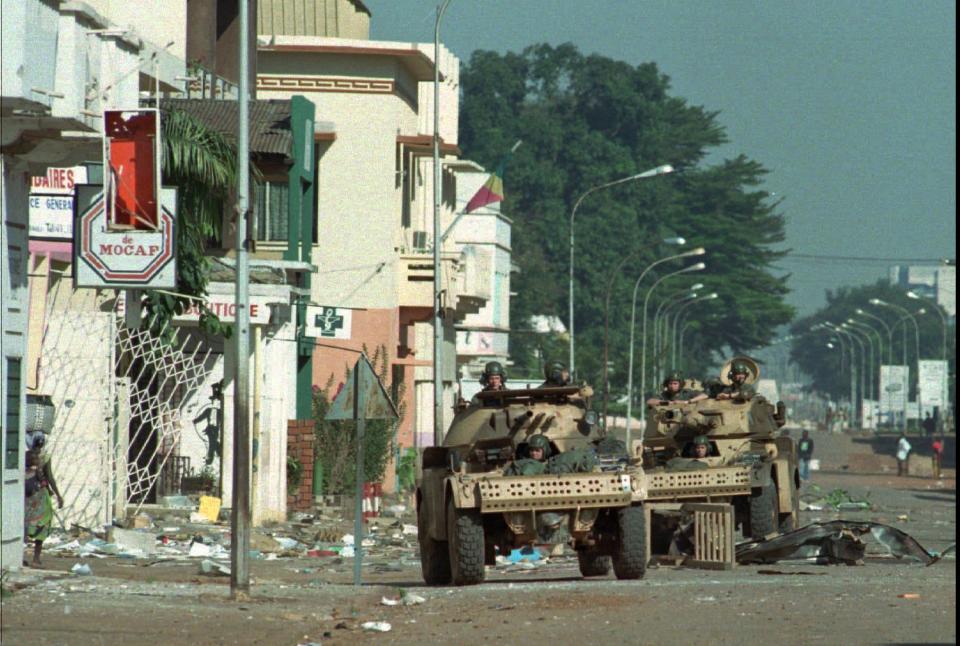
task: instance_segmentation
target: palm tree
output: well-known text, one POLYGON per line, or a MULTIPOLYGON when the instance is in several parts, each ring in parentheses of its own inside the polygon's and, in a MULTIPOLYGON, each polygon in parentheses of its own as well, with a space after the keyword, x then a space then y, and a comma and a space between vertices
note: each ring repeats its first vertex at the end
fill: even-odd
MULTIPOLYGON (((148 289, 145 300, 150 328, 157 333, 169 333, 169 322, 172 317, 183 312, 190 303, 190 296, 202 298, 206 294, 209 260, 205 253, 208 243, 219 243, 224 202, 228 199, 236 180, 237 156, 235 147, 224 135, 210 128, 189 113, 179 110, 171 110, 164 113, 162 121, 163 156, 162 161, 163 184, 177 188, 177 226, 176 230, 177 278, 177 292, 181 297, 148 289)), ((201 303, 200 327, 210 333, 230 336, 230 327, 225 325, 201 303)))

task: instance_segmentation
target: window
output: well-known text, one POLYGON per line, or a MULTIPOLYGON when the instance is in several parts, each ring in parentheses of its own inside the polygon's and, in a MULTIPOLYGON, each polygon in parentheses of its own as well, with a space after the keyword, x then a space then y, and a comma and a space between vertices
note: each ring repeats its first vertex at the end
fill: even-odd
POLYGON ((256 223, 255 240, 269 242, 286 242, 288 238, 288 226, 289 188, 286 182, 267 181, 262 183, 258 182, 254 184, 254 200, 256 223))
POLYGON ((20 461, 20 451, 21 439, 20 435, 21 403, 21 359, 7 357, 6 375, 7 379, 6 388, 6 416, 4 423, 6 430, 6 446, 5 469, 18 469, 20 461))

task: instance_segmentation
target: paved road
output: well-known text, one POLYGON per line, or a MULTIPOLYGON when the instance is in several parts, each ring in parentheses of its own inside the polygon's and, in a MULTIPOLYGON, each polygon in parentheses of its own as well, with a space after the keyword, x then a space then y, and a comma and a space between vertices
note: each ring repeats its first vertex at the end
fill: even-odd
MULTIPOLYGON (((573 557, 560 558, 530 571, 491 572, 488 583, 470 588, 423 588, 417 567, 370 568, 360 592, 351 587, 351 562, 328 563, 318 559, 283 559, 253 562, 254 597, 244 604, 228 600, 227 580, 198 576, 195 563, 143 567, 128 560, 109 558, 90 562, 96 576, 79 578, 65 574, 77 559, 49 557, 44 572, 29 571, 17 579, 27 585, 2 602, 3 644, 131 644, 247 644, 292 645, 313 641, 328 644, 379 643, 412 644, 442 643, 479 644, 494 640, 523 644, 612 643, 665 644, 693 638, 700 643, 737 644, 812 644, 956 643, 956 560, 951 556, 930 567, 880 557, 883 550, 874 544, 864 566, 820 566, 803 563, 740 567, 724 573, 667 567, 651 568, 643 581, 581 580, 573 557), (398 597, 402 588, 426 597, 423 605, 387 607, 380 599, 398 597), (359 626, 366 621, 386 621, 392 625, 388 633, 368 633, 359 626)), ((864 449, 847 437, 817 443, 833 453, 825 471, 814 474, 814 481, 825 490, 841 488, 856 496, 868 496, 877 509, 870 512, 844 513, 842 517, 890 523, 908 532, 929 549, 940 551, 956 540, 955 471, 939 482, 926 478, 898 478, 880 469, 859 473, 849 470, 850 457, 864 449)), ((841 517, 836 512, 801 512, 804 523, 841 517)))

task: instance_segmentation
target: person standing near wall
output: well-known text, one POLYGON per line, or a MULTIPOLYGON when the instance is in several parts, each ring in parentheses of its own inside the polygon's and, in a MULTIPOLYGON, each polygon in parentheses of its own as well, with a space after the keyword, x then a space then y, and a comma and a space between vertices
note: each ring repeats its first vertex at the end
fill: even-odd
POLYGON ((41 452, 45 442, 37 440, 27 454, 27 466, 25 484, 25 510, 24 520, 26 540, 34 542, 32 566, 37 567, 41 565, 40 559, 43 541, 49 536, 54 520, 54 513, 51 494, 56 496, 58 508, 63 508, 63 500, 53 476, 50 457, 41 452))

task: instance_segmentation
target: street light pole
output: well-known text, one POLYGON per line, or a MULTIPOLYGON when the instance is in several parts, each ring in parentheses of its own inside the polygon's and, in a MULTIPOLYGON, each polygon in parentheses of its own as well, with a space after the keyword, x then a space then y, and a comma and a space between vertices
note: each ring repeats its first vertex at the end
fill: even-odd
POLYGON ((569 230, 569 293, 568 302, 569 306, 568 319, 569 343, 569 371, 572 379, 575 375, 574 287, 574 252, 575 214, 582 201, 590 194, 599 190, 615 186, 624 183, 670 173, 674 171, 673 166, 666 164, 634 175, 609 182, 593 187, 584 192, 577 200, 571 212, 569 230))
MULTIPOLYGON (((696 271, 702 271, 707 266, 702 261, 695 264, 667 274, 659 278, 648 290, 645 296, 642 314, 641 389, 642 397, 645 393, 646 377, 646 363, 647 313, 649 298, 654 289, 662 282, 671 277, 685 273, 696 271)), ((632 315, 631 320, 629 387, 627 404, 628 408, 627 421, 627 445, 629 450, 631 412, 633 395, 632 384, 632 361, 634 353, 633 340, 634 317, 632 315)), ((639 278, 634 289, 632 312, 635 312, 636 296, 640 282, 639 278)), ((645 421, 645 403, 641 407, 641 427, 645 421)))
POLYGON ((912 291, 908 291, 907 296, 912 299, 921 300, 926 301, 932 305, 931 309, 937 313, 941 321, 942 327, 942 346, 941 361, 947 361, 947 321, 939 305, 932 300, 923 298, 912 291))
MULTIPOLYGON (((916 321, 911 313, 907 309, 895 304, 887 302, 877 298, 874 298, 869 301, 871 305, 880 306, 884 306, 904 314, 912 320, 915 327, 918 347, 916 370, 918 373, 919 365, 919 333, 916 321)), ((903 429, 905 433, 909 424, 907 420, 909 397, 909 375, 908 377, 907 392, 904 393, 903 429)), ((903 351, 903 365, 908 367, 906 332, 906 326, 904 326, 903 351)), ((896 324, 890 327, 892 337, 892 330, 896 324)))
POLYGON ((656 310, 653 321, 654 335, 654 367, 655 381, 659 383, 662 378, 663 351, 666 346, 664 339, 665 333, 661 334, 662 321, 661 314, 666 318, 668 311, 677 304, 697 297, 696 290, 704 288, 703 283, 697 283, 687 288, 674 292, 660 302, 656 310))
POLYGON ((248 221, 249 217, 249 75, 249 11, 248 0, 240 0, 238 5, 239 19, 239 73, 238 90, 237 187, 235 318, 235 350, 236 356, 233 411, 234 415, 232 487, 231 498, 231 570, 230 587, 232 596, 237 599, 245 598, 249 593, 250 490, 249 377, 249 346, 250 340, 249 307, 248 221))
POLYGON ((854 334, 854 328, 842 322, 838 327, 853 340, 859 348, 860 352, 859 389, 859 418, 860 428, 863 428, 864 407, 863 403, 866 391, 865 384, 865 376, 867 371, 866 362, 867 353, 866 348, 859 334, 854 334))
POLYGON ((856 313, 877 321, 881 324, 887 333, 888 340, 887 355, 888 353, 887 362, 889 366, 893 364, 892 352, 893 354, 892 331, 890 327, 883 318, 874 315, 860 308, 856 309, 856 313))
POLYGON ((444 436, 443 413, 443 344, 444 332, 443 328, 441 258, 442 235, 441 220, 442 178, 440 160, 440 148, 439 115, 440 109, 439 88, 440 26, 442 18, 451 0, 443 0, 442 4, 438 5, 436 13, 433 57, 434 61, 433 124, 433 161, 434 171, 433 194, 434 199, 433 212, 433 252, 434 296, 433 329, 434 334, 433 353, 434 408, 433 414, 434 430, 434 446, 441 446, 444 436))
POLYGON ((703 255, 706 250, 702 247, 698 247, 690 251, 666 257, 653 262, 644 269, 636 281, 633 291, 632 302, 630 326, 630 349, 628 361, 628 382, 627 405, 627 434, 629 438, 631 420, 630 416, 632 400, 633 347, 634 330, 635 326, 636 301, 637 291, 643 279, 651 269, 663 263, 673 260, 687 257, 703 255))
POLYGON ((852 330, 856 330, 860 333, 867 339, 870 352, 870 369, 868 383, 869 395, 872 400, 876 393, 877 369, 876 363, 879 352, 875 353, 874 346, 874 339, 870 332, 876 332, 873 328, 852 318, 848 318, 845 325, 852 330))
POLYGON ((719 297, 716 292, 696 298, 689 302, 685 303, 679 307, 673 318, 673 323, 670 337, 671 341, 671 362, 676 363, 678 357, 681 361, 683 357, 681 344, 675 356, 674 349, 677 345, 677 329, 682 314, 696 303, 707 300, 713 300, 719 297))
MULTIPOLYGON (((622 258, 614 270, 609 276, 606 287, 604 311, 604 335, 603 386, 603 418, 605 426, 607 422, 609 394, 609 383, 608 379, 609 367, 609 318, 610 300, 614 281, 626 263, 635 258, 651 247, 642 247, 622 258)), ((662 240, 666 244, 685 245, 686 241, 683 237, 672 237, 662 240)))

